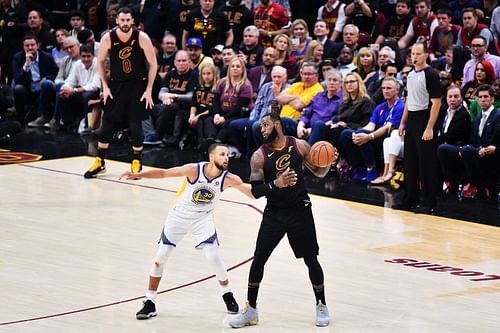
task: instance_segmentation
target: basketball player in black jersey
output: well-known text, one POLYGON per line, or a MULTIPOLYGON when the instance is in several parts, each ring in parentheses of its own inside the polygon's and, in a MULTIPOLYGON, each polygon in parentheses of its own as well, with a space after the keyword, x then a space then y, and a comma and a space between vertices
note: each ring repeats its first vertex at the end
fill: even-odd
POLYGON ((310 160, 309 152, 311 148, 306 141, 292 137, 284 135, 280 116, 274 112, 264 116, 261 120, 261 130, 265 143, 251 156, 251 178, 252 194, 257 198, 266 196, 267 202, 257 239, 255 252, 249 275, 247 296, 248 300, 246 308, 236 317, 229 321, 229 325, 234 328, 257 324, 258 320, 256 301, 260 283, 263 277, 265 263, 282 238, 286 234, 296 258, 303 258, 308 270, 316 300, 316 326, 325 326, 329 325, 329 316, 325 300, 323 271, 317 259, 319 251, 310 200, 304 184, 302 168, 303 164, 319 177, 324 177, 331 167, 315 167, 310 160))
POLYGON ((84 174, 84 178, 93 178, 106 171, 104 158, 116 126, 128 122, 132 140, 133 156, 131 168, 132 173, 139 173, 142 169, 141 157, 143 148, 143 133, 141 121, 148 117, 148 109, 152 109, 153 103, 151 92, 157 69, 156 55, 150 39, 145 33, 135 29, 131 9, 124 7, 118 10, 116 19, 117 27, 102 36, 97 62, 98 71, 101 78, 104 109, 101 132, 99 136, 98 149, 98 155, 90 169, 84 174), (109 83, 106 79, 105 70, 105 59, 109 53, 111 72, 109 83))

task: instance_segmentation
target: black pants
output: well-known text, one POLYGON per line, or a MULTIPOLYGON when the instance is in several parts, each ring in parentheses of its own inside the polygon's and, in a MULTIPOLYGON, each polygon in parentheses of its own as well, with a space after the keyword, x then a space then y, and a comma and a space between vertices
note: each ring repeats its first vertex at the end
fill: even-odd
POLYGON ((413 206, 419 204, 419 185, 422 189, 421 195, 422 197, 421 205, 428 206, 434 208, 436 205, 436 195, 438 175, 437 170, 438 166, 437 162, 436 143, 436 138, 437 134, 434 130, 434 135, 432 140, 426 141, 422 140, 423 133, 427 125, 430 114, 429 110, 421 111, 409 111, 404 140, 404 165, 406 193, 403 202, 406 205, 413 206))

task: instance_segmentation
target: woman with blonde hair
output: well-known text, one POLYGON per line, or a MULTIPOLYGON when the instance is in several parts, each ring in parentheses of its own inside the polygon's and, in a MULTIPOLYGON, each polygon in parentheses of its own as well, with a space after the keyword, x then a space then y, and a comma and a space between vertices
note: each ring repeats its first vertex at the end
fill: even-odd
POLYGON ((222 142, 230 145, 230 157, 240 158, 241 154, 238 148, 242 143, 236 141, 232 135, 229 123, 235 119, 247 117, 248 113, 252 106, 252 102, 253 90, 251 84, 247 78, 247 74, 244 61, 239 57, 234 57, 229 64, 226 77, 222 78, 217 85, 213 104, 214 112, 213 124, 218 128, 218 133, 216 139, 222 142))
POLYGON ((291 41, 291 54, 298 62, 303 59, 309 44, 313 39, 309 37, 309 33, 307 23, 302 19, 297 19, 292 22, 291 30, 292 34, 291 41))
POLYGON ((346 157, 345 150, 342 146, 340 138, 342 131, 349 128, 355 130, 364 126, 369 122, 372 111, 375 106, 373 102, 367 93, 366 87, 361 77, 358 73, 351 72, 344 77, 342 88, 344 93, 343 102, 339 109, 336 119, 325 123, 329 128, 327 132, 327 140, 333 144, 339 151, 341 157, 346 157))
POLYGON ((355 64, 357 68, 354 71, 360 75, 364 82, 367 87, 371 81, 375 79, 375 75, 377 70, 377 56, 374 50, 370 48, 366 47, 362 47, 359 51, 357 58, 355 60, 355 64))
POLYGON ((324 51, 324 47, 322 43, 316 40, 314 40, 309 43, 303 59, 303 62, 312 62, 316 64, 317 65, 319 65, 322 60, 323 55, 324 51))
POLYGON ((290 39, 288 35, 284 34, 279 34, 274 37, 273 41, 273 45, 277 52, 277 56, 276 58, 275 65, 281 65, 287 69, 287 77, 290 78, 294 76, 297 71, 297 62, 295 58, 290 55, 290 39))

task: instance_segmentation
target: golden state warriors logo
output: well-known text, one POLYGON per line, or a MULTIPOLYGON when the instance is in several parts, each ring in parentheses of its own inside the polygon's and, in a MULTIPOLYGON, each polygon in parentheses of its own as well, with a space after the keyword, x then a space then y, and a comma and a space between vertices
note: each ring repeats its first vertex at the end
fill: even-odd
POLYGON ((131 46, 126 46, 119 51, 118 56, 119 58, 122 62, 122 69, 124 73, 129 74, 132 70, 132 66, 131 62, 129 58, 131 56, 132 48, 131 46))
POLYGON ((192 197, 192 201, 196 204, 208 204, 212 202, 212 201, 215 197, 215 193, 208 187, 200 187, 194 191, 192 197))

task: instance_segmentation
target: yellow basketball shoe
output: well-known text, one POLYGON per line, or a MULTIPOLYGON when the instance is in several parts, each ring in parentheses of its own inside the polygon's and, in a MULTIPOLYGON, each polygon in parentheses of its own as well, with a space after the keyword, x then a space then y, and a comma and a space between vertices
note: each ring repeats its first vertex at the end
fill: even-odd
POLYGON ((97 177, 97 175, 102 174, 106 172, 105 164, 104 160, 99 157, 96 157, 94 163, 89 170, 85 172, 84 177, 84 178, 88 179, 97 177))

